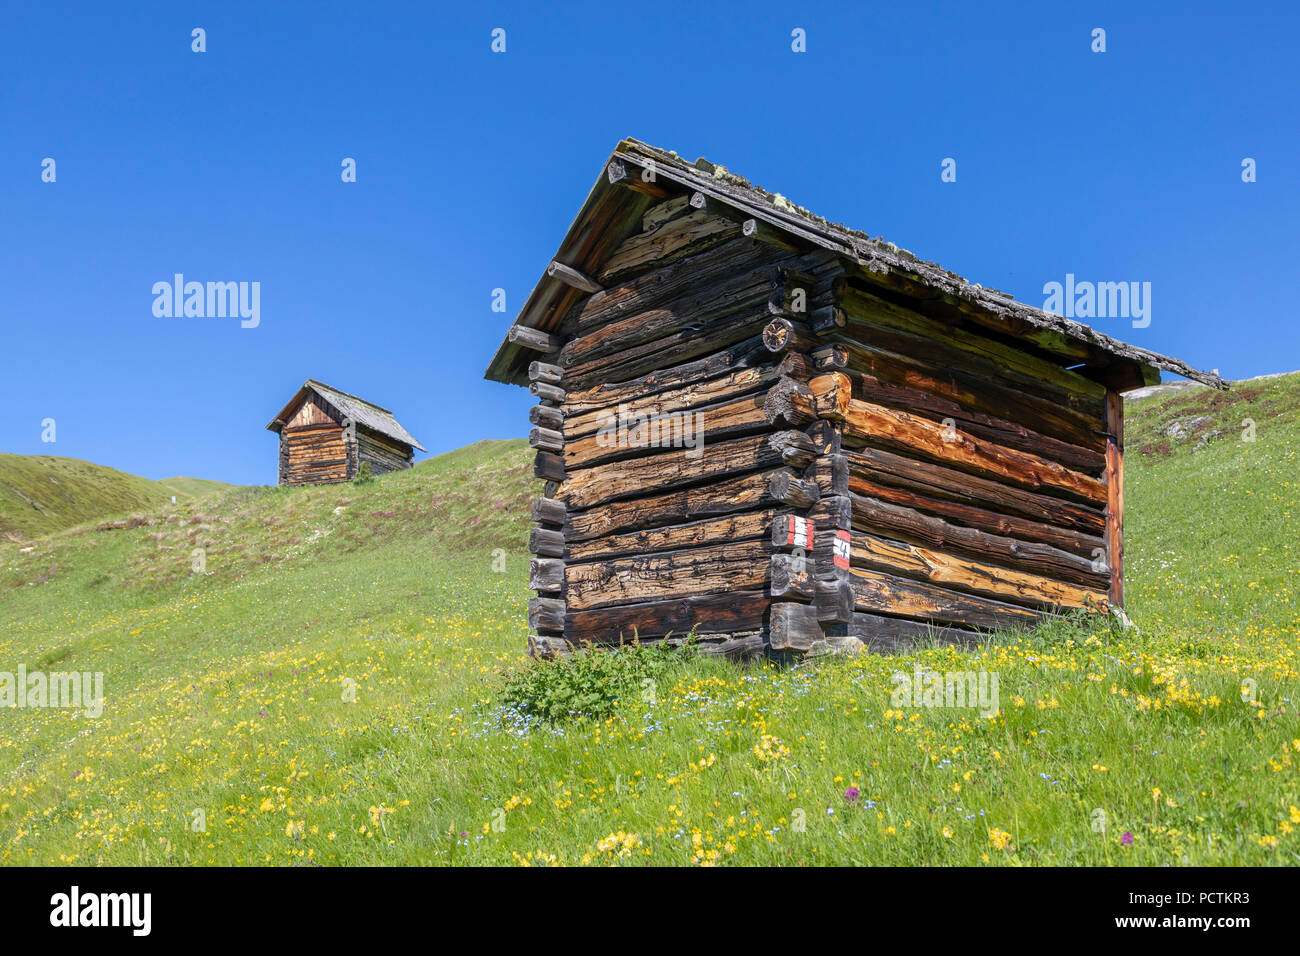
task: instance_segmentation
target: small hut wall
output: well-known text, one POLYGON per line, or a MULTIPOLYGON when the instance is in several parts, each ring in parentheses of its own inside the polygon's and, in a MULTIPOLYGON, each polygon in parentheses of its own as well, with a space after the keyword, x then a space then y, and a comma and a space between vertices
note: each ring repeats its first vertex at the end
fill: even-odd
POLYGON ((376 475, 407 468, 413 463, 414 451, 412 447, 365 428, 356 428, 356 436, 358 468, 361 462, 370 462, 371 472, 376 475))
POLYGON ((547 495, 535 508, 533 625, 534 649, 684 636, 693 630, 706 649, 731 656, 751 656, 763 652, 772 605, 790 600, 810 609, 814 595, 810 556, 802 572, 792 546, 774 539, 773 526, 806 512, 806 503, 786 500, 816 456, 816 439, 775 419, 766 404, 771 388, 787 376, 805 379, 813 372, 810 358, 790 348, 770 349, 762 334, 774 315, 783 312, 787 269, 809 277, 827 300, 840 267, 827 253, 805 256, 742 235, 741 224, 691 208, 683 198, 647 211, 643 230, 615 249, 598 276, 604 291, 581 299, 562 324, 563 347, 534 366, 534 391, 543 400, 533 414, 538 476, 548 480, 547 495))
POLYGON ((1111 459, 1116 453, 1105 385, 975 323, 937 320, 830 252, 801 250, 687 201, 683 195, 649 207, 639 231, 614 249, 590 284, 598 290, 579 298, 531 367, 536 474, 547 486, 534 507, 531 622, 533 653, 560 653, 575 645, 680 637, 693 630, 709 649, 732 656, 813 652, 860 644, 886 649, 927 637, 969 641, 977 630, 1028 624, 1060 609, 1106 606, 1119 549, 1111 459), (683 415, 702 428, 703 451, 638 442, 651 422, 675 424, 683 415))
POLYGON ((288 485, 309 484, 348 480, 348 460, 343 428, 338 425, 325 424, 296 429, 284 429, 287 454, 281 483, 288 485))

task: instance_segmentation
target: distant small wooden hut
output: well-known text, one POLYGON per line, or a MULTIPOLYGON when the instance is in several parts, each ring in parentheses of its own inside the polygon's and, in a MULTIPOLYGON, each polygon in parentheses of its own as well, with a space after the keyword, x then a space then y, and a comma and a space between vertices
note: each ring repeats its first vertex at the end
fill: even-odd
POLYGON ((363 462, 369 462, 372 475, 412 467, 415 449, 426 450, 396 420, 389 410, 309 378, 267 427, 280 436, 278 475, 279 485, 302 485, 344 482, 355 478, 363 462))
POLYGON ((564 653, 572 646, 697 633, 705 647, 729 656, 786 655, 862 646, 888 649, 929 635, 965 642, 979 630, 1030 623, 1061 609, 1123 605, 1123 392, 1158 381, 1161 368, 1219 388, 1220 378, 982 287, 892 245, 830 222, 703 159, 694 162, 628 139, 620 143, 486 371, 490 380, 531 386, 535 474, 547 484, 533 511, 529 650, 536 654, 564 653))

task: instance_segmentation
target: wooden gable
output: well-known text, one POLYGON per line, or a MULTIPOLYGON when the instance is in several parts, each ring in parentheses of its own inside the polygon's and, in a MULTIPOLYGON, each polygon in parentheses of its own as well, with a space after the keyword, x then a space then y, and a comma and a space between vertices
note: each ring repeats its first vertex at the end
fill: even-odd
POLYGON ((309 393, 301 404, 286 423, 284 427, 291 430, 302 428, 332 425, 342 427, 341 416, 331 405, 318 395, 314 393, 309 393))

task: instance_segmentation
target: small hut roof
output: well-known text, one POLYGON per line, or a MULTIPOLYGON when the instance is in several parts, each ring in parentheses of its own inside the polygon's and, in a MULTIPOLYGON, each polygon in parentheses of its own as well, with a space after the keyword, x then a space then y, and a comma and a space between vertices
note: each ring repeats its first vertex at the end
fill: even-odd
POLYGON ((390 410, 315 380, 308 379, 295 395, 268 425, 267 429, 278 433, 310 393, 314 392, 335 408, 345 417, 355 422, 358 427, 363 427, 423 451, 427 450, 398 423, 390 410))
MULTIPOLYGON (((612 250, 638 225, 647 198, 643 193, 616 184, 642 177, 643 170, 653 169, 653 181, 665 197, 696 191, 745 218, 756 218, 800 241, 839 253, 869 274, 895 277, 931 291, 933 298, 997 324, 1029 345, 1059 356, 1063 364, 1102 365, 1132 361, 1147 369, 1162 369, 1217 388, 1228 387, 1217 374, 1198 370, 1180 360, 1118 341, 1079 322, 1015 300, 1008 294, 980 286, 879 238, 827 220, 702 158, 691 163, 676 155, 630 138, 619 142, 556 253, 554 261, 592 276, 612 250)), ((513 323, 553 333, 582 293, 546 272, 513 323)), ((499 347, 484 377, 511 384, 526 384, 529 361, 537 356, 506 338, 499 347)))

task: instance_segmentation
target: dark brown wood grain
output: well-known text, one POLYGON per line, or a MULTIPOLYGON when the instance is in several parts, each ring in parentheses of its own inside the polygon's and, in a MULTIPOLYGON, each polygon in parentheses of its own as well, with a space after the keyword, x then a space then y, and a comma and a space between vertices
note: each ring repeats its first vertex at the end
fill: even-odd
POLYGON ((1107 419, 1106 482, 1108 494, 1106 512, 1106 550, 1109 569, 1109 596, 1112 604, 1122 607, 1124 603, 1123 552, 1124 497, 1123 478, 1123 441, 1124 419, 1123 398, 1120 393, 1112 390, 1107 393, 1107 419))

